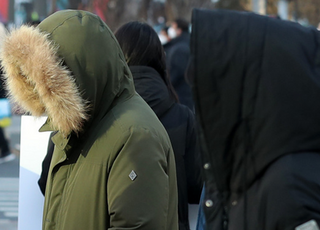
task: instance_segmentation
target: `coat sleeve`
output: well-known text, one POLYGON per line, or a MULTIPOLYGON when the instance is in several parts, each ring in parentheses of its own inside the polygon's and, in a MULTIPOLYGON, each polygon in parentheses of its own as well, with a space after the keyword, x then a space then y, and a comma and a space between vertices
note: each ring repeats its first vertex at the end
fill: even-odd
POLYGON ((116 157, 114 158, 110 169, 107 187, 108 206, 110 218, 110 226, 109 230, 166 230, 177 229, 177 222, 174 221, 170 224, 173 215, 177 215, 177 203, 175 165, 173 153, 170 144, 166 144, 160 139, 149 131, 141 128, 142 129, 134 129, 129 132, 128 138, 120 150, 116 151, 116 157), (175 198, 173 203, 171 198, 175 198), (168 224, 173 226, 168 228, 168 224))

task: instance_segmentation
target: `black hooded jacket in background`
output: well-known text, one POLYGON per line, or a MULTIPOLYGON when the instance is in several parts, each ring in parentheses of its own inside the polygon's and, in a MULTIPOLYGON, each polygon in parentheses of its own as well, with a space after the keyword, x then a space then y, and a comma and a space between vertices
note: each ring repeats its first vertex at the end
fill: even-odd
POLYGON ((155 113, 165 128, 169 135, 175 156, 177 175, 178 193, 179 203, 178 201, 179 230, 189 230, 188 207, 188 203, 193 204, 199 203, 202 186, 202 181, 200 175, 199 151, 197 149, 195 131, 195 126, 194 116, 190 109, 183 105, 176 103, 171 97, 165 84, 156 70, 152 68, 144 66, 129 66, 132 73, 136 90, 143 99, 145 100, 155 113))
POLYGON ((187 81, 186 82, 185 74, 188 64, 190 53, 190 36, 188 32, 182 32, 181 35, 173 39, 163 47, 166 53, 167 69, 173 86, 179 98, 179 102, 184 105, 188 106, 194 112, 194 107, 191 88, 187 81))
MULTIPOLYGON (((284 156, 292 154, 305 154, 305 160, 309 157, 308 153, 320 153, 320 33, 315 29, 307 28, 293 22, 283 21, 250 13, 216 10, 212 11, 195 9, 193 12, 191 46, 192 63, 194 71, 194 94, 197 119, 200 123, 202 140, 205 145, 206 152, 203 156, 206 186, 206 206, 205 210, 210 230, 214 229, 211 220, 221 218, 219 225, 222 230, 223 222, 227 225, 228 219, 228 212, 237 202, 245 193, 255 182, 262 178, 267 169, 284 156)), ((247 212, 239 214, 248 219, 254 219, 254 212, 247 212)), ((320 187, 310 188, 310 194, 315 193, 320 187)), ((320 177, 320 168, 307 170, 318 170, 320 177)), ((308 187, 308 181, 305 181, 305 187, 308 187)), ((319 196, 313 198, 319 200, 319 196)))

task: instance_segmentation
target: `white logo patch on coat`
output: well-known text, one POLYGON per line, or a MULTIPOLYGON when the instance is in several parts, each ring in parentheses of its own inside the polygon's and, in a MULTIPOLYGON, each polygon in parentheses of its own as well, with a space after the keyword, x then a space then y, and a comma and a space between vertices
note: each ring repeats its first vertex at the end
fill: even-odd
POLYGON ((129 175, 130 179, 133 181, 136 179, 137 175, 133 170, 132 170, 130 174, 129 175))
POLYGON ((295 228, 295 230, 319 230, 319 227, 316 221, 315 220, 311 220, 295 228))

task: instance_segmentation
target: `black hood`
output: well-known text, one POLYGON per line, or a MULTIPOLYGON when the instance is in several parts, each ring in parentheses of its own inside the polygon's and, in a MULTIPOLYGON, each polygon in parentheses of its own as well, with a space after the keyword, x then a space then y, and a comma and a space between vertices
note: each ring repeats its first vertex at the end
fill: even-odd
POLYGON ((193 13, 191 45, 192 63, 194 70, 194 95, 196 106, 196 113, 201 126, 208 152, 207 159, 214 164, 215 176, 219 189, 223 191, 237 191, 242 190, 251 185, 266 168, 274 161, 285 154, 301 152, 320 152, 320 33, 315 29, 304 27, 296 23, 276 19, 249 13, 218 10, 211 11, 195 9, 193 13))
POLYGON ((130 66, 131 71, 134 79, 135 88, 138 93, 148 104, 156 114, 159 118, 171 108, 175 103, 173 99, 170 95, 167 87, 164 82, 161 78, 160 74, 154 69, 150 67, 144 66, 130 66))

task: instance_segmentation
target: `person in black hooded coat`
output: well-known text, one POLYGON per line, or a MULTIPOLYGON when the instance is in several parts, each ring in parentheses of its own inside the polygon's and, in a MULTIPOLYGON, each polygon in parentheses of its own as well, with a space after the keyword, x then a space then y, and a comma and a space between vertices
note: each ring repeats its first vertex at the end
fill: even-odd
POLYGON ((193 204, 198 204, 201 192, 202 186, 199 152, 197 148, 194 116, 192 111, 187 107, 181 104, 177 103, 177 97, 166 73, 165 55, 159 39, 155 31, 146 23, 136 21, 125 24, 116 31, 115 35, 122 49, 133 76, 136 90, 139 94, 149 105, 153 110, 167 131, 171 141, 175 156, 177 174, 178 192, 178 204, 179 230, 189 230, 188 207, 188 203, 193 204))
POLYGON ((168 30, 168 34, 171 39, 168 43, 164 45, 166 56, 167 71, 173 87, 177 93, 180 103, 189 107, 194 112, 194 107, 191 88, 185 77, 185 73, 187 68, 190 54, 190 44, 189 23, 182 19, 177 19, 172 22, 170 27, 168 30))
POLYGON ((307 28, 295 23, 249 13, 219 10, 206 10, 194 9, 192 19, 191 52, 191 65, 196 113, 200 131, 199 135, 204 149, 202 156, 206 190, 204 206, 208 230, 219 230, 223 229, 234 230, 318 230, 320 225, 320 60, 320 33, 315 29, 307 28))

